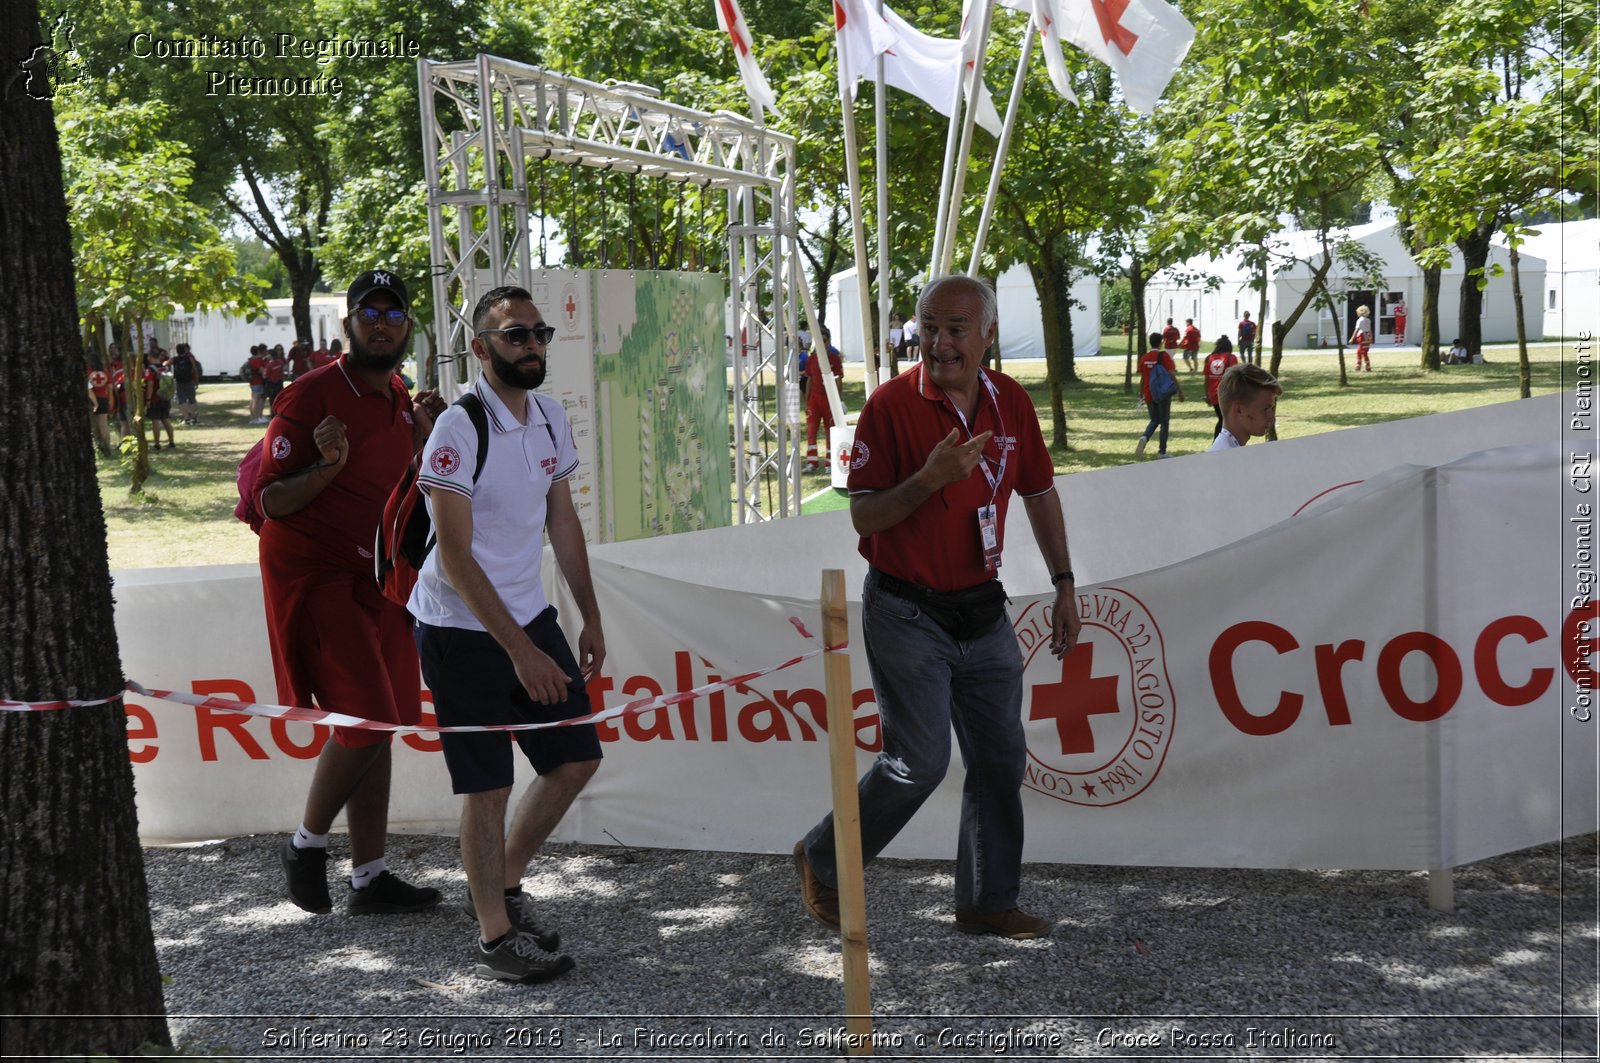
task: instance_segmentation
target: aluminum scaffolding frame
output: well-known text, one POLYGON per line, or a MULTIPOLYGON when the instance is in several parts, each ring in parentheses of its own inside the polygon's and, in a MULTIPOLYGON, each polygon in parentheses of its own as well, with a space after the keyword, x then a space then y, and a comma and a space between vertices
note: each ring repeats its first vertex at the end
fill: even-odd
MULTIPOLYGON (((653 88, 628 85, 604 85, 482 53, 475 60, 452 62, 418 61, 438 349, 450 355, 468 351, 472 337, 470 313, 486 282, 533 285, 534 265, 528 162, 547 162, 634 175, 726 193, 728 278, 733 313, 734 523, 751 523, 799 513, 800 437, 796 352, 789 338, 798 335, 799 255, 794 193, 795 140, 730 112, 704 113, 661 100, 653 88)), ((450 399, 465 385, 472 358, 464 357, 453 374, 440 373, 440 387, 450 399)))

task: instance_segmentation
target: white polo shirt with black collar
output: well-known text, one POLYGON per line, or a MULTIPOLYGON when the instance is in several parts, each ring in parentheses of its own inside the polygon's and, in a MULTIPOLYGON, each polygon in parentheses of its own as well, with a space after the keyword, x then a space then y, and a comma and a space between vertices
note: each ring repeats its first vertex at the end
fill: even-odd
MULTIPOLYGON (((476 484, 472 478, 477 459, 478 437, 468 413, 454 404, 437 420, 423 453, 418 480, 432 515, 432 496, 434 491, 449 490, 472 500, 472 554, 518 624, 524 626, 548 607, 540 576, 549 489, 553 483, 568 479, 579 466, 572 428, 560 401, 528 391, 527 424, 520 424, 493 389, 480 379, 474 387, 488 417, 488 454, 476 484)), ((434 626, 486 630, 443 575, 438 549, 427 556, 407 606, 417 620, 434 626)))

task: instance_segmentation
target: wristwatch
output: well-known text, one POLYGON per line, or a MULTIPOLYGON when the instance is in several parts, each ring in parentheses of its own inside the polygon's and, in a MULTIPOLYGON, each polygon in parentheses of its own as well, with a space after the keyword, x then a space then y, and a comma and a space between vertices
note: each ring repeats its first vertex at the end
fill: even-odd
POLYGON ((1063 582, 1075 582, 1074 573, 1070 568, 1053 574, 1051 581, 1053 586, 1057 586, 1063 582))

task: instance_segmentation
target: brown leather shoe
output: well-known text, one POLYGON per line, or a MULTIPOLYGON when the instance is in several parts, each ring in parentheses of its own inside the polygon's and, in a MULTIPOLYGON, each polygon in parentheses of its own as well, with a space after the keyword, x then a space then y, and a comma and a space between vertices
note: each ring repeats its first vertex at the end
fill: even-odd
POLYGON ((1018 940, 1026 940, 1047 936, 1051 928, 1050 921, 1026 912, 1019 908, 1013 908, 1005 911, 993 913, 981 913, 957 909, 955 916, 955 928, 961 932, 973 934, 991 934, 1018 940))
POLYGON ((840 921, 837 890, 822 883, 814 874, 805 853, 803 838, 794 847, 794 857, 801 884, 803 903, 809 915, 820 924, 836 931, 840 929, 840 921))

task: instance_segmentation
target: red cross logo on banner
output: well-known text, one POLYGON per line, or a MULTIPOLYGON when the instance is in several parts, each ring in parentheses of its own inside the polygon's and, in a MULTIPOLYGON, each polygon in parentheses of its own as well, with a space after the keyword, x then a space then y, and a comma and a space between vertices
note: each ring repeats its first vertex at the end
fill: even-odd
POLYGON ((1139 37, 1119 24, 1131 0, 1088 0, 1096 16, 1103 37, 1107 44, 1115 45, 1124 55, 1130 55, 1137 43, 1139 37))
POLYGON ((1057 683, 1037 685, 1033 688, 1029 720, 1055 719, 1062 755, 1094 752, 1094 740, 1090 722, 1090 716, 1119 713, 1118 676, 1093 676, 1094 642, 1082 642, 1061 660, 1061 680, 1057 683))

